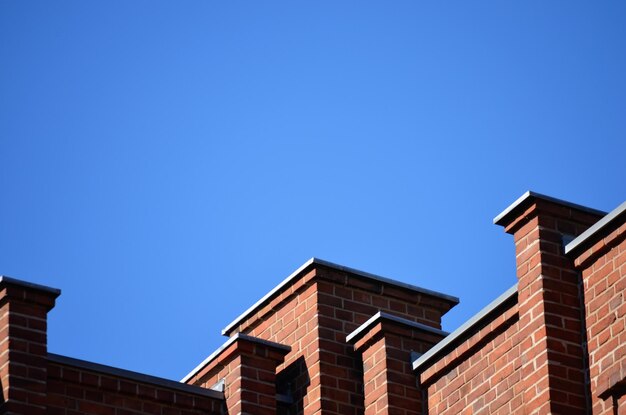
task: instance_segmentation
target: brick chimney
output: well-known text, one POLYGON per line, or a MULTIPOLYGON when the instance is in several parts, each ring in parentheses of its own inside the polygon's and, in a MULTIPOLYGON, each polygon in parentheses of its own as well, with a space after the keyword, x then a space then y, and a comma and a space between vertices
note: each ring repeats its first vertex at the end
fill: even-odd
POLYGON ((520 330, 523 341, 522 374, 524 385, 524 405, 532 413, 588 414, 589 402, 588 368, 584 329, 584 311, 580 276, 575 269, 573 261, 564 255, 564 245, 598 221, 606 213, 532 192, 527 192, 496 218, 493 223, 503 226, 506 232, 513 235, 515 244, 519 302, 520 330))
POLYGON ((47 314, 54 306, 55 300, 60 294, 60 290, 42 286, 3 276, 0 279, 0 379, 2 386, 2 402, 0 408, 0 413, 27 415, 46 415, 47 409, 47 314))

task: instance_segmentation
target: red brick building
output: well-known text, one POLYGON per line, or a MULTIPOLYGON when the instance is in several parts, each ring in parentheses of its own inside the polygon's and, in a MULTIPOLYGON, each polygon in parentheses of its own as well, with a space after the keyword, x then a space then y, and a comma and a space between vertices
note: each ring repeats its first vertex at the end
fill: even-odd
POLYGON ((514 239, 518 283, 451 334, 441 331, 441 317, 459 302, 455 297, 319 260, 308 261, 223 330, 227 342, 179 382, 150 376, 52 354, 47 351, 47 317, 61 291, 6 277, 0 278, 0 378, 2 394, 1 413, 42 415, 221 414, 357 415, 398 414, 626 414, 626 202, 609 214, 528 191, 493 221, 514 239))

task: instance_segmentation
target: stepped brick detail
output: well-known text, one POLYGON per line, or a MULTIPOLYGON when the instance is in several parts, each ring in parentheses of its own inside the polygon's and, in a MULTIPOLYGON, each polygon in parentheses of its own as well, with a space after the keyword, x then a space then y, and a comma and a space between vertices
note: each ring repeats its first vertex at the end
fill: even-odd
POLYGON ((49 353, 47 343, 47 316, 61 292, 56 289, 0 276, 0 414, 31 415, 245 415, 335 415, 586 414, 605 415, 626 414, 626 203, 607 213, 528 191, 493 220, 513 237, 517 273, 510 280, 517 283, 450 334, 441 330, 443 316, 459 302, 455 297, 314 258, 308 261, 221 331, 229 339, 179 382, 49 353))

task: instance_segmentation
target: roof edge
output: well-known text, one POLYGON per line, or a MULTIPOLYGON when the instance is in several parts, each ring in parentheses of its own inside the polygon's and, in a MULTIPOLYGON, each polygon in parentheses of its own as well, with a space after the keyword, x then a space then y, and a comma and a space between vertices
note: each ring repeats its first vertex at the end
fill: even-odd
POLYGON ((224 394, 217 391, 183 383, 172 380, 118 368, 78 359, 52 353, 48 353, 47 359, 52 362, 109 375, 121 377, 135 381, 172 389, 184 392, 224 400, 224 394))
POLYGON ((26 288, 51 293, 57 297, 61 294, 61 290, 56 288, 51 287, 30 282, 18 279, 3 275, 0 275, 0 283, 6 283, 20 286, 26 288))
POLYGON ((510 215, 522 205, 533 198, 560 204, 572 208, 595 215, 604 216, 608 213, 606 212, 581 205, 535 192, 529 190, 527 191, 493 219, 493 224, 504 226, 503 224, 510 215))
POLYGON ((614 223, 618 219, 626 212, 626 201, 620 205, 609 213, 568 244, 565 247, 564 254, 569 254, 573 252, 578 251, 581 247, 594 240, 602 230, 614 223))
POLYGON ((440 298, 451 303, 458 304, 460 300, 459 298, 454 296, 406 283, 400 281, 364 271, 341 265, 317 258, 312 258, 315 264, 322 265, 331 268, 378 281, 403 288, 408 290, 440 298))
POLYGON ((516 284, 507 290, 497 298, 482 309, 440 342, 412 362, 413 370, 416 370, 426 364, 437 356, 446 348, 484 320, 495 310, 517 295, 518 284, 516 284))
POLYGON ((228 336, 232 330, 261 306, 297 278, 306 270, 313 265, 319 265, 341 271, 346 272, 362 277, 374 280, 419 293, 437 297, 454 305, 459 304, 459 298, 449 295, 409 284, 356 269, 348 267, 317 258, 313 257, 307 261, 271 290, 264 296, 225 327, 222 331, 222 335, 228 336))
POLYGON ((346 342, 351 343, 358 339, 372 326, 381 320, 386 320, 405 325, 406 326, 444 336, 448 336, 449 333, 424 324, 403 318, 381 311, 379 311, 370 318, 364 323, 352 332, 346 336, 346 342))

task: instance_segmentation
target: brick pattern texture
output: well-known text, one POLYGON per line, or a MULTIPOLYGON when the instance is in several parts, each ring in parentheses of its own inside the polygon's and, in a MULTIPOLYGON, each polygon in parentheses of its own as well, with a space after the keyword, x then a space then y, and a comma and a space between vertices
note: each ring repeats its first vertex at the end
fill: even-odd
POLYGON ((518 284, 517 303, 504 311, 495 312, 483 322, 483 327, 474 330, 449 349, 447 353, 422 371, 419 379, 428 389, 429 414, 506 414, 513 413, 536 414, 586 414, 590 392, 586 380, 584 317, 585 310, 581 301, 581 278, 572 259, 564 255, 563 241, 580 234, 601 218, 596 214, 561 203, 539 198, 531 198, 509 213, 503 224, 506 231, 514 236, 518 284))
POLYGON ((286 350, 280 349, 245 338, 238 338, 223 351, 203 369, 188 381, 188 383, 206 388, 211 388, 219 382, 223 382, 225 390, 226 407, 229 415, 251 414, 260 415, 275 415, 277 406, 276 397, 276 368, 278 364, 283 362, 286 350))
POLYGON ((584 292, 586 304, 586 320, 589 356, 593 414, 611 415, 615 413, 626 414, 626 404, 624 396, 626 392, 626 334, 626 302, 624 298, 626 294, 626 224, 622 223, 606 236, 581 253, 575 263, 582 269, 584 284, 584 292), (613 393, 610 389, 621 383, 622 387, 613 393))
POLYGON ((46 413, 47 367, 46 359, 47 355, 47 312, 54 306, 56 295, 35 289, 30 289, 17 285, 3 282, 0 288, 0 381, 2 385, 2 402, 0 406, 0 413, 42 415, 46 413))
POLYGON ((600 218, 587 212, 544 200, 538 200, 520 214, 518 220, 507 227, 507 232, 512 233, 515 240, 519 299, 520 331, 524 340, 523 349, 522 375, 525 383, 524 404, 528 413, 552 413, 585 414, 586 400, 589 393, 585 377, 583 322, 583 309, 580 299, 580 278, 572 260, 564 255, 563 237, 579 235, 600 218))
POLYGON ((68 366, 57 363, 50 363, 48 367, 48 415, 226 415, 222 400, 196 394, 185 393, 178 390, 162 387, 83 369, 68 366))
POLYGON ((288 285, 283 287, 225 333, 232 338, 222 350, 187 382, 205 389, 224 381, 223 395, 144 378, 74 362, 47 354, 47 314, 54 305, 58 292, 7 278, 0 280, 0 415, 275 415, 342 415, 563 414, 626 415, 626 214, 622 214, 573 254, 564 255, 563 241, 579 235, 600 219, 598 215, 574 205, 529 194, 497 220, 514 239, 518 289, 463 333, 421 363, 416 373, 412 368, 413 352, 424 353, 441 341, 443 334, 430 328, 440 329, 442 316, 454 305, 454 300, 322 263, 312 262, 288 285))
POLYGON ((515 414, 523 405, 523 386, 521 382, 521 370, 523 351, 522 340, 519 325, 517 304, 513 304, 510 308, 490 318, 481 329, 455 346, 453 350, 421 374, 420 381, 428 390, 428 414, 515 414))
POLYGON ((317 265, 284 292, 273 299, 233 330, 290 346, 293 352, 286 356, 285 363, 278 368, 279 390, 288 391, 295 403, 281 407, 280 414, 307 415, 359 415, 364 413, 363 368, 361 357, 346 340, 346 336, 379 311, 383 311, 440 329, 441 315, 452 306, 435 297, 413 293, 383 282, 363 279, 348 273, 317 265))
POLYGON ((408 415, 420 415, 426 406, 424 390, 417 385, 415 373, 412 368, 412 352, 419 353, 424 353, 441 340, 443 336, 415 327, 392 321, 382 320, 369 330, 362 338, 355 342, 355 349, 359 351, 362 356, 364 375, 365 409, 365 415, 381 415, 385 414, 408 415))

